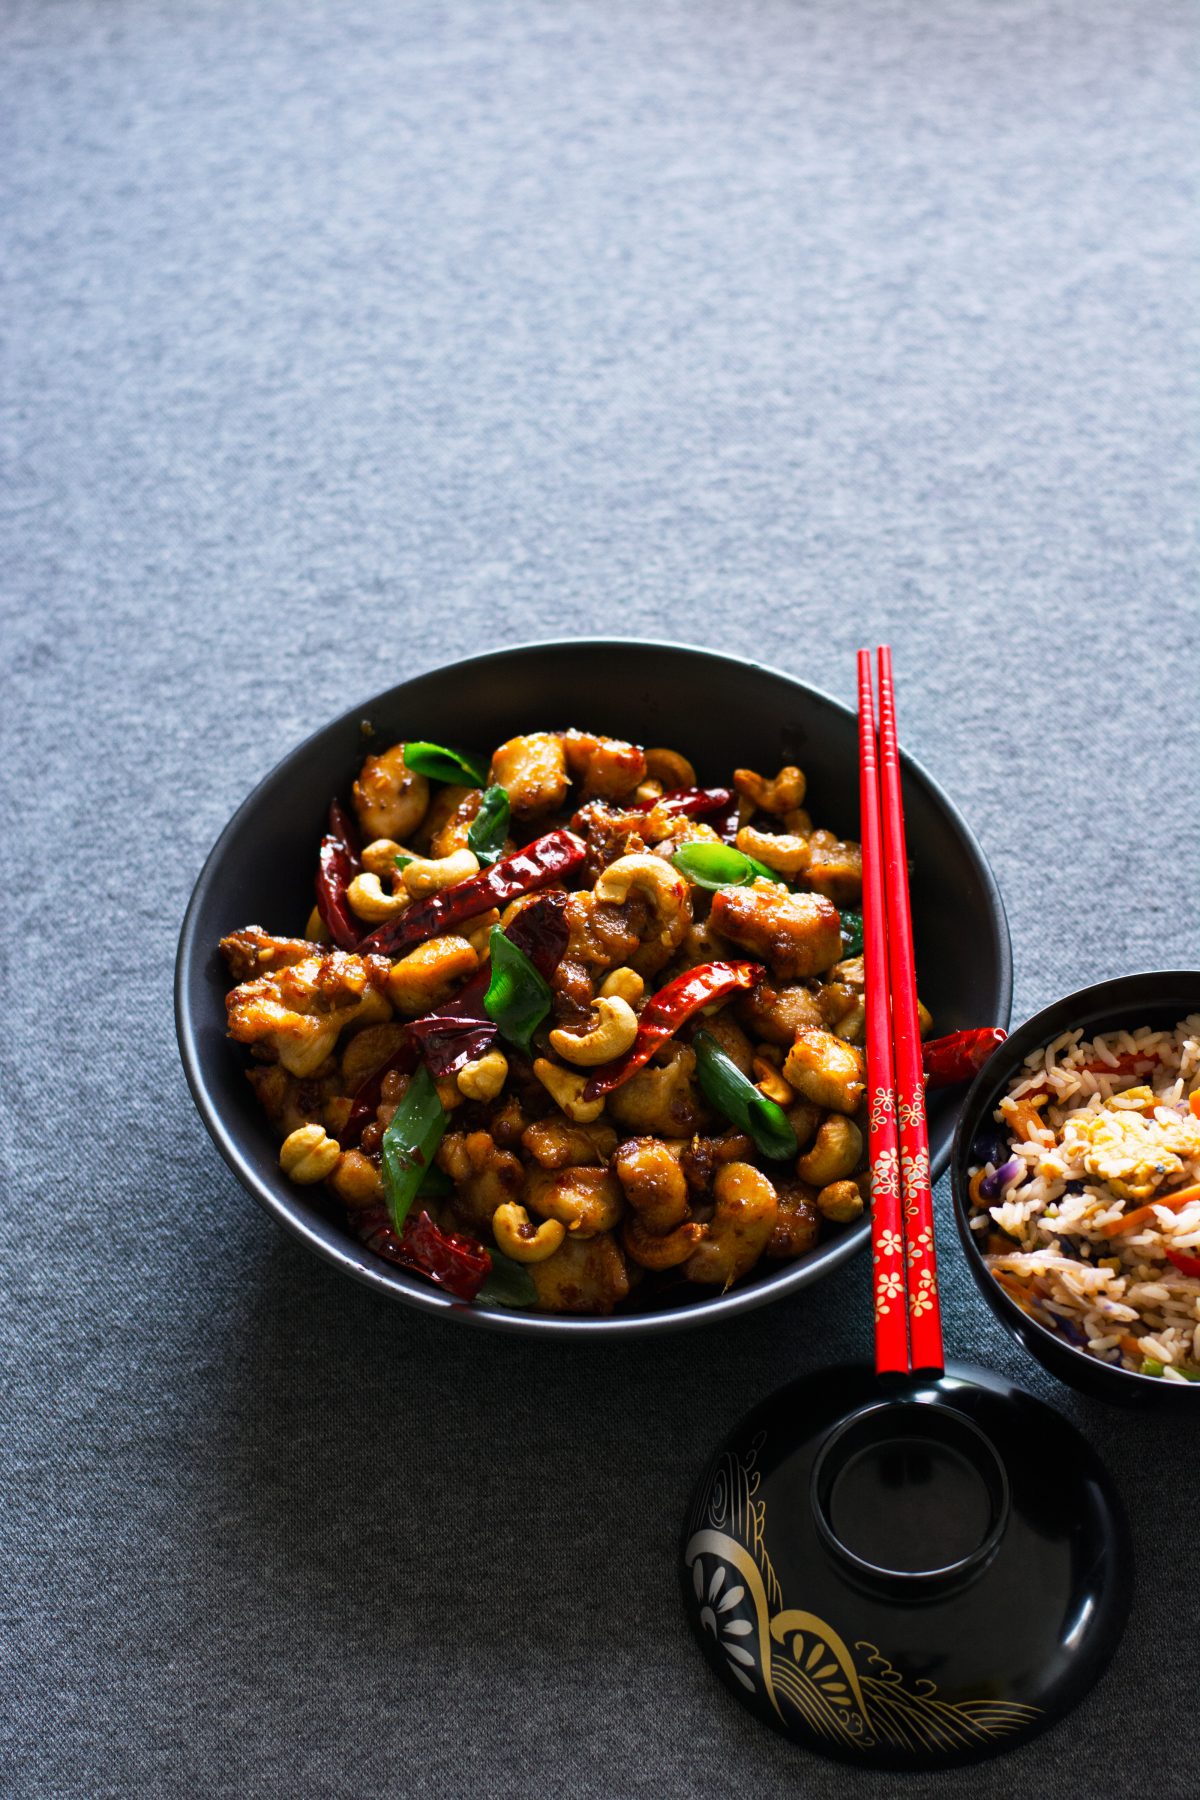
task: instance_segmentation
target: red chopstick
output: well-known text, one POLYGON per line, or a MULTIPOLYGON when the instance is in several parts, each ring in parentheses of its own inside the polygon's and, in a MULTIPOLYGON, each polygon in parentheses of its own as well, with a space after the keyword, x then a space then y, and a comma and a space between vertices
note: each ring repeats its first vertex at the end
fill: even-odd
POLYGON ((870 652, 858 653, 858 708, 860 771, 860 806, 864 880, 862 904, 867 1027, 868 1135, 870 1171, 876 1372, 880 1374, 909 1371, 906 1273, 893 1064, 880 799, 876 751, 870 652))
POLYGON ((882 806, 884 883, 887 911, 887 951, 890 976, 892 1038, 903 1193, 905 1259, 908 1294, 911 1367, 914 1373, 942 1372, 944 1365, 920 1034, 891 650, 885 645, 878 650, 880 791, 882 806))

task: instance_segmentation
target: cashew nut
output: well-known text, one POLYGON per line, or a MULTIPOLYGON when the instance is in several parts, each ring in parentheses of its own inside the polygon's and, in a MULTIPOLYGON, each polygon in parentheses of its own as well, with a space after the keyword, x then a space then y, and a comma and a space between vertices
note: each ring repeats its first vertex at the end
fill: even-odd
POLYGON ((597 1120, 604 1108, 604 1097, 588 1102, 582 1098, 587 1077, 573 1070, 568 1070, 546 1058, 536 1058, 533 1065, 534 1074, 567 1117, 577 1123, 587 1124, 597 1120))
POLYGON ((462 1095, 471 1100, 484 1102, 492 1100, 500 1093, 508 1074, 509 1065, 506 1057, 501 1051, 495 1050, 465 1065, 457 1072, 457 1085, 462 1095))
POLYGON ((407 769, 404 758, 404 745, 398 742, 380 755, 367 757, 353 788, 353 802, 364 834, 370 838, 403 839, 420 826, 429 803, 429 784, 426 778, 407 769))
POLYGON ((752 1073, 759 1091, 768 1099, 785 1108, 789 1107, 795 1100, 795 1093, 782 1076, 778 1067, 761 1054, 755 1054, 752 1063, 752 1073))
POLYGON ((807 840, 797 835, 768 833, 751 826, 743 826, 736 834, 737 848, 782 874, 792 876, 802 873, 809 865, 811 853, 807 840))
POLYGON ((361 854, 361 861, 364 869, 380 876, 393 876, 397 873, 396 864, 396 857, 410 857, 415 854, 390 838, 378 838, 365 846, 361 854))
POLYGON ((411 903, 411 896, 403 890, 393 894, 384 893, 379 874, 364 871, 355 876, 347 887, 347 897, 352 908, 359 917, 370 922, 379 922, 393 917, 404 911, 411 903))
POLYGON ((480 960, 471 945, 463 937, 448 935, 428 940, 394 963, 387 978, 388 994, 399 1011, 415 1015, 427 1011, 446 995, 455 980, 476 971, 480 960))
POLYGON ((758 809, 775 814, 784 814, 801 806, 806 793, 806 778, 802 770, 792 764, 780 769, 776 776, 770 781, 753 770, 740 769, 734 770, 734 784, 736 791, 758 809))
POLYGON ((823 1217, 834 1223, 849 1223, 861 1216, 864 1209, 864 1200, 856 1182, 849 1180, 842 1180, 826 1186, 817 1195, 817 1206, 823 1217))
POLYGON ((629 1216, 622 1223, 622 1243, 631 1260, 648 1270, 662 1271, 685 1263, 705 1238, 706 1226, 695 1221, 688 1221, 661 1235, 651 1232, 640 1218, 629 1216))
POLYGON ((292 1131, 282 1144, 279 1155, 280 1166, 293 1182, 306 1185, 323 1180, 331 1173, 341 1154, 340 1147, 335 1140, 328 1136, 322 1125, 310 1123, 292 1131))
POLYGON ((410 897, 418 898, 434 893, 468 878, 479 871, 479 861, 471 850, 464 848, 438 859, 415 858, 405 866, 401 873, 401 880, 410 897))
POLYGON ((643 934, 642 947, 633 961, 644 960, 649 968, 660 968, 683 940, 691 920, 689 883, 668 861, 647 852, 622 856, 602 871, 593 889, 595 900, 606 903, 623 904, 633 891, 639 893, 651 903, 654 917, 649 930, 643 934))
POLYGON ((587 1032, 580 1034, 560 1028, 551 1029, 549 1040, 553 1049, 568 1062, 585 1067, 600 1065, 622 1055, 632 1046, 638 1031, 637 1016, 627 1002, 621 998, 600 996, 594 1003, 595 1022, 587 1032))
POLYGON ((672 749, 660 747, 646 749, 645 756, 647 776, 661 783, 661 791, 676 791, 697 786, 697 778, 695 768, 687 758, 672 749))
POLYGON ((721 1165, 714 1179, 715 1210, 707 1229, 707 1236, 689 1258, 685 1273, 690 1281, 726 1288, 756 1264, 776 1225, 778 1209, 776 1191, 767 1177, 751 1164, 736 1161, 721 1165))
POLYGON ((640 783, 635 792, 635 800, 641 805, 648 805, 658 800, 662 795, 664 791, 662 783, 654 779, 646 779, 640 783))
POLYGON ((861 1051, 827 1031, 819 1029, 806 1029, 799 1032, 784 1064, 783 1075, 799 1093, 819 1105, 840 1112, 850 1114, 856 1111, 865 1094, 865 1064, 861 1051))
POLYGON ((796 1171, 801 1178, 819 1189, 841 1180, 852 1173, 861 1158, 863 1145, 862 1134, 852 1119, 840 1114, 830 1114, 823 1122, 810 1149, 797 1160, 796 1171))
POLYGON ((514 1202, 507 1202, 496 1209, 492 1219, 492 1231, 499 1249, 515 1261, 533 1263, 543 1261, 559 1248, 566 1235, 566 1226, 555 1218, 545 1218, 535 1228, 524 1207, 514 1202))
POLYGON ((618 998, 633 1006, 644 996, 645 984, 641 975, 629 968, 617 968, 607 975, 601 984, 599 991, 600 996, 604 998, 618 998))

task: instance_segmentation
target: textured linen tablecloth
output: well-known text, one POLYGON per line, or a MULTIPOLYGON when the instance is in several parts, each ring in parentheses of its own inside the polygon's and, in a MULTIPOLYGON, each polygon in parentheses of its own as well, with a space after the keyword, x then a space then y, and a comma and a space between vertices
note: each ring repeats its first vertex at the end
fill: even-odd
POLYGON ((868 1349, 866 1263, 728 1327, 622 1346, 528 1345, 440 1326, 363 1292, 284 1238, 227 1174, 190 1104, 173 1045, 171 963, 184 904, 211 841, 250 787, 310 728, 401 677, 497 644, 595 632, 700 641, 777 665, 851 700, 856 645, 895 643, 906 739, 977 830, 1008 900, 1016 963, 1015 1018, 1104 973, 1196 964, 1196 633, 1190 529, 1196 467, 1188 363, 1197 22, 1184 0, 827 0, 293 0, 9 0, 0 19, 3 348, 4 826, 2 1616, 0 1792, 13 1796, 1013 1795, 1195 1795, 1195 1434, 1072 1398, 1019 1355, 990 1319, 944 1233, 948 1344, 1052 1397, 1109 1460, 1134 1517, 1139 1560, 1136 1604, 1120 1661, 1077 1712, 1039 1742, 970 1773, 881 1777, 809 1757, 755 1725, 715 1683, 688 1639, 675 1588, 675 1535, 695 1474, 728 1425, 782 1378, 868 1349))

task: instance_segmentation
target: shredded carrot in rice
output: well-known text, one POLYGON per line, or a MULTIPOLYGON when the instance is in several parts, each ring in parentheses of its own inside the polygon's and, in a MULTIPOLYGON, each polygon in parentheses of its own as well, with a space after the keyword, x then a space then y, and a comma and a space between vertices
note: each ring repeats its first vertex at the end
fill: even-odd
POLYGON ((1158 1198, 1101 1226, 1100 1231, 1105 1237, 1114 1237, 1142 1227, 1153 1221, 1155 1207, 1160 1206, 1179 1211, 1189 1203, 1200 1198, 1200 1183, 1158 1198))

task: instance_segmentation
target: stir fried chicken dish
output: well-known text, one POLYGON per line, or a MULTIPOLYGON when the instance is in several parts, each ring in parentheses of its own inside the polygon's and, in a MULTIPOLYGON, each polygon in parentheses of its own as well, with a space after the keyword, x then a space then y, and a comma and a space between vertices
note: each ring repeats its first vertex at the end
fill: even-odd
POLYGON ((864 1021, 859 846, 813 824, 801 769, 733 770, 731 787, 701 788, 686 756, 572 730, 532 732, 497 746, 490 759, 424 742, 400 742, 365 757, 345 808, 336 800, 315 858, 316 901, 301 937, 276 936, 255 923, 224 938, 229 1036, 249 1051, 248 1077, 280 1144, 280 1166, 294 1183, 323 1184, 369 1250, 467 1300, 593 1316, 711 1294, 810 1251, 824 1232, 851 1222, 864 1210, 864 1021))

